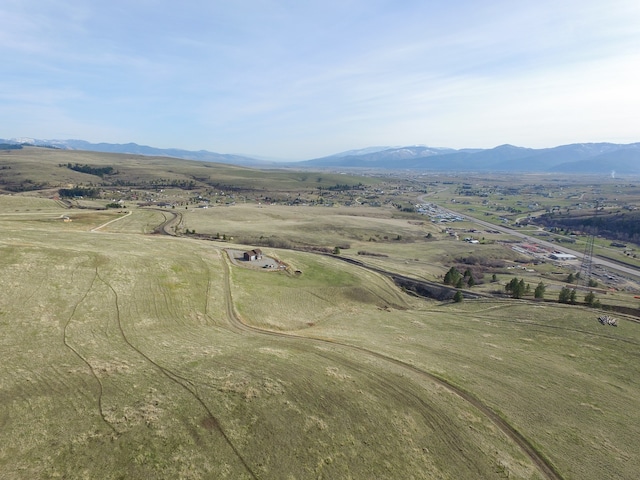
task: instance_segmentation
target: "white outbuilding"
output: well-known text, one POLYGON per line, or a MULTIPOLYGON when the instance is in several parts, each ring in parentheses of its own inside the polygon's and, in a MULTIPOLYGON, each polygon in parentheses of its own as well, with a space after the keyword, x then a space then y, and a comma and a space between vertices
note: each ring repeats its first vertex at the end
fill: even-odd
POLYGON ((555 252, 550 254, 550 258, 554 260, 566 261, 575 260, 578 258, 575 255, 555 252))

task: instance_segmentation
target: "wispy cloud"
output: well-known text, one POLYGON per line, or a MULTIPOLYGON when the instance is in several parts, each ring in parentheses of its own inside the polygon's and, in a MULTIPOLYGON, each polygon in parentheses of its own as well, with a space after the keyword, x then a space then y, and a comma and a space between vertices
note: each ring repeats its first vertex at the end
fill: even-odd
POLYGON ((164 0, 86 2, 79 0, 9 0, 0 5, 0 51, 2 55, 0 109, 12 112, 12 121, 0 119, 3 136, 43 136, 49 123, 93 141, 137 141, 152 145, 246 152, 302 158, 332 153, 339 149, 379 144, 425 143, 443 146, 490 146, 506 142, 545 147, 573 141, 638 140, 640 128, 628 120, 640 107, 636 78, 640 47, 640 3, 624 0, 602 1, 476 2, 461 0, 439 5, 435 2, 374 0, 290 2, 251 0, 236 2, 195 1, 178 4, 164 0))

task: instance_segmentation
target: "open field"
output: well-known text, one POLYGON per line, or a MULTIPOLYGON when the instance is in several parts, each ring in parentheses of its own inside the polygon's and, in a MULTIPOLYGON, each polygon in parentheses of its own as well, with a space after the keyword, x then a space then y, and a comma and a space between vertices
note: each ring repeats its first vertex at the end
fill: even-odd
MULTIPOLYGON (((0 155, 0 187, 28 190, 0 195, 0 470, 2 479, 42 478, 415 479, 633 479, 640 469, 640 318, 617 312, 618 328, 601 325, 596 318, 607 311, 552 302, 580 262, 551 262, 546 255, 527 254, 522 238, 468 221, 439 222, 415 211, 416 203, 430 201, 500 223, 524 217, 523 204, 547 208, 546 200, 570 210, 597 193, 630 208, 638 202, 637 189, 606 183, 589 187, 581 181, 526 178, 522 185, 496 175, 473 180, 456 177, 358 176, 292 171, 271 172, 158 158, 29 148, 0 155), (451 266, 470 271, 477 284, 463 289, 486 297, 459 303, 423 299, 399 289, 386 272, 440 284, 451 266), (288 266, 283 272, 229 261, 226 251, 257 248, 288 266), (514 277, 546 285, 546 302, 506 298, 504 286, 514 277), (58 199, 58 187, 100 185, 97 197, 58 199), (67 163, 87 164, 89 170, 113 165, 118 173, 104 178, 67 168, 67 163)), ((638 282, 599 271, 601 283, 595 291, 606 308, 640 306, 638 282)), ((595 242, 598 250, 614 249, 603 237, 595 242)), ((548 233, 525 225, 532 234, 548 233)), ((575 239, 564 231, 556 238, 575 239)))
MULTIPOLYGON (((426 216, 398 214, 393 208, 349 207, 291 207, 276 205, 239 204, 231 207, 214 207, 206 209, 193 209, 181 214, 184 227, 209 236, 224 236, 238 242, 263 248, 274 247, 308 249, 330 252, 339 246, 341 257, 353 259, 381 269, 430 281, 441 282, 447 270, 453 265, 461 271, 470 268, 476 281, 475 291, 487 293, 504 292, 504 285, 514 277, 523 278, 531 287, 531 296, 536 285, 541 281, 548 287, 547 299, 557 298, 561 288, 565 286, 568 275, 580 271, 580 261, 554 262, 548 258, 548 254, 526 255, 514 249, 522 250, 522 239, 500 232, 493 233, 469 222, 441 224, 431 222, 426 216), (475 245, 462 240, 466 237, 475 237, 481 242, 475 245), (491 281, 495 274, 497 282, 491 281)), ((624 280, 620 276, 614 281, 607 280, 601 270, 593 268, 595 275, 599 275, 599 294, 602 302, 614 305, 636 305, 640 303, 632 297, 640 293, 637 280, 624 280)))
MULTIPOLYGON (((408 296, 382 276, 325 256, 264 246, 265 253, 280 258, 300 274, 258 271, 230 265, 223 249, 234 244, 145 234, 153 223, 163 221, 161 212, 134 208, 132 215, 110 211, 86 212, 86 217, 65 223, 56 217, 70 212, 52 201, 31 200, 17 207, 13 198, 0 197, 0 320, 3 367, 0 376, 0 468, 4 478, 46 477, 129 478, 576 478, 633 478, 640 465, 637 440, 640 436, 639 323, 621 318, 617 329, 598 324, 595 310, 549 304, 492 300, 441 303, 408 296), (95 232, 90 231, 119 215, 123 218, 95 232)), ((401 218, 366 216, 352 218, 338 208, 330 219, 304 212, 308 239, 321 232, 320 224, 335 223, 335 232, 320 239, 330 245, 351 241, 351 250, 366 245, 392 256, 398 268, 418 250, 416 265, 429 264, 429 247, 419 238, 435 230, 401 218)), ((252 228, 238 221, 241 232, 231 232, 234 214, 246 218, 249 208, 237 206, 187 212, 186 225, 199 231, 218 225, 222 233, 247 236, 252 228)), ((284 206, 270 222, 288 222, 284 206)), ((295 216, 303 209, 290 207, 295 216)))

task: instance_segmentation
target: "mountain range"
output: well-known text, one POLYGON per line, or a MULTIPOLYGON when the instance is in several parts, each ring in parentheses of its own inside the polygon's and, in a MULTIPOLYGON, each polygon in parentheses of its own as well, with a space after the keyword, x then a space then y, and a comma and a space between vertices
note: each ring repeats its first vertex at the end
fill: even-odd
POLYGON ((614 172, 622 174, 640 174, 640 143, 626 144, 598 143, 583 143, 559 146, 553 148, 537 149, 518 147, 511 145, 503 145, 490 149, 463 149, 459 150, 421 146, 395 147, 377 150, 373 152, 341 154, 300 162, 297 166, 385 169, 399 169, 464 172, 521 172, 610 174, 614 172))
POLYGON ((216 153, 204 150, 194 151, 175 149, 163 149, 130 143, 124 144, 92 143, 81 140, 43 140, 22 138, 6 140, 0 139, 0 144, 22 144, 63 149, 160 156, 259 167, 301 168, 415 170, 449 172, 502 172, 586 174, 640 174, 640 143, 624 144, 602 143, 580 143, 540 149, 503 145, 490 149, 464 149, 438 148, 418 145, 397 147, 380 146, 348 151, 325 157, 296 162, 283 162, 269 161, 242 155, 216 153))

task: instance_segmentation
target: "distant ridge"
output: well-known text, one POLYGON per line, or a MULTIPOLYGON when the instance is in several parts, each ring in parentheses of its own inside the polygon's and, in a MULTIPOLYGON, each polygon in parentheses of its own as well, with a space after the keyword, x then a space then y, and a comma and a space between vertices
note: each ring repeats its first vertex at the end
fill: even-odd
POLYGON ((550 148, 537 149, 503 145, 490 149, 465 149, 459 150, 418 146, 406 147, 391 147, 373 152, 339 154, 297 163, 298 167, 331 168, 401 169, 458 172, 554 173, 610 174, 613 170, 617 173, 636 175, 640 174, 640 143, 623 144, 603 143, 577 143, 550 148))
POLYGON ((82 140, 45 140, 30 138, 18 138, 8 140, 0 139, 0 143, 11 144, 19 144, 62 149, 67 150, 80 150, 110 153, 132 154, 152 156, 162 156, 175 158, 231 164, 243 166, 272 166, 276 162, 269 162, 245 156, 230 154, 220 154, 204 150, 196 151, 177 149, 164 149, 131 143, 122 144, 100 143, 92 143, 82 140))
POLYGON ((419 146, 391 147, 373 152, 353 151, 296 163, 297 167, 332 168, 408 169, 413 170, 473 172, 573 173, 597 174, 614 172, 622 174, 640 174, 640 143, 626 144, 598 143, 581 143, 542 149, 535 149, 505 145, 501 145, 491 149, 464 149, 460 150, 419 146))
POLYGON ((535 149, 515 146, 507 144, 490 149, 459 149, 432 147, 422 145, 402 146, 375 146, 338 153, 330 156, 297 162, 285 162, 271 161, 240 155, 216 153, 204 150, 194 151, 179 149, 163 149, 131 143, 124 144, 92 143, 81 140, 41 140, 30 138, 0 139, 0 144, 13 145, 22 144, 63 149, 173 157, 183 159, 231 164, 243 166, 281 168, 412 170, 454 172, 554 173, 575 174, 623 174, 640 175, 640 143, 624 144, 602 143, 582 143, 563 145, 551 148, 535 149))

